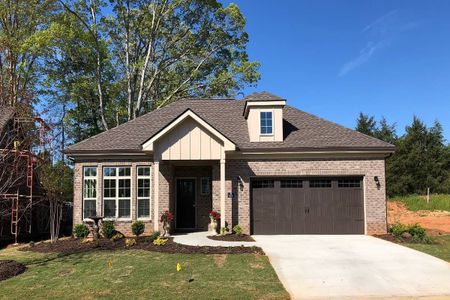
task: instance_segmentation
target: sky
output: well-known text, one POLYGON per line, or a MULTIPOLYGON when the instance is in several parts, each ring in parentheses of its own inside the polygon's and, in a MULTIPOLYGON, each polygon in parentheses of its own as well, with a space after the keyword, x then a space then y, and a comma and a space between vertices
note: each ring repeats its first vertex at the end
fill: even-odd
POLYGON ((287 104, 353 129, 360 111, 373 116, 378 120, 383 116, 391 123, 397 123, 398 134, 403 134, 405 126, 410 124, 415 114, 430 127, 436 119, 443 125, 445 138, 450 142, 450 1, 445 0, 421 1, 360 1, 350 1, 240 0, 230 1, 222 0, 225 5, 232 2, 238 5, 247 20, 246 30, 249 35, 248 53, 251 59, 261 63, 261 79, 256 88, 251 87, 244 90, 245 95, 258 91, 268 91, 287 99, 287 104))

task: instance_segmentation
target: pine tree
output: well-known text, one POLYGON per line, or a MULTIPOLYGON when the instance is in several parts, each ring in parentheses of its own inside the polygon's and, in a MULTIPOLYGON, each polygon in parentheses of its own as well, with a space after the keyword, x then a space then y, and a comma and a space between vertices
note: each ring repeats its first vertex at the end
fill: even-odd
POLYGON ((364 115, 361 111, 357 120, 356 130, 367 135, 373 136, 375 135, 376 127, 376 121, 375 121, 373 116, 364 115))

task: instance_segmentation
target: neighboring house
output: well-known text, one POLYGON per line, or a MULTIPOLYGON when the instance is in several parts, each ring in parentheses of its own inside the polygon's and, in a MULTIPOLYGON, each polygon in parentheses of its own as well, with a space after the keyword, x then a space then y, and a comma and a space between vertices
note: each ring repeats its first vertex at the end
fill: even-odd
POLYGON ((257 234, 373 234, 386 232, 385 159, 394 152, 394 146, 286 105, 286 100, 266 92, 252 94, 241 100, 222 100, 188 99, 178 101, 69 147, 65 152, 75 161, 74 194, 74 223, 78 224, 91 215, 99 215, 115 220, 118 230, 129 233, 132 221, 139 219, 147 223, 146 232, 160 229, 159 217, 167 209, 175 214, 175 230, 207 230, 211 208, 220 211, 222 215, 221 226, 230 229, 236 224, 240 224, 246 233, 257 234))

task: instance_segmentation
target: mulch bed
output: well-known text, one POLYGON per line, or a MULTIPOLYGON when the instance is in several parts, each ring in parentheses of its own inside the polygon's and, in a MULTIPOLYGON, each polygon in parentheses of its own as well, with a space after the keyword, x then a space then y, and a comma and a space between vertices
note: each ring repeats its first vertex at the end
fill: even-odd
POLYGON ((207 237, 212 240, 222 241, 239 242, 255 242, 255 241, 251 236, 247 235, 241 235, 239 236, 235 234, 225 234, 227 235, 223 235, 207 236, 207 237))
POLYGON ((169 238, 165 245, 157 246, 143 238, 139 238, 136 245, 128 247, 125 244, 125 239, 114 242, 108 239, 101 238, 97 243, 94 242, 82 243, 80 239, 70 238, 60 240, 53 244, 46 242, 38 243, 32 247, 28 246, 20 249, 22 251, 31 251, 45 253, 57 252, 64 254, 71 254, 91 251, 96 250, 119 250, 140 249, 150 251, 168 253, 197 254, 240 254, 245 253, 260 254, 265 255, 262 249, 258 247, 245 247, 241 246, 235 247, 220 247, 198 246, 192 246, 175 243, 172 238, 169 238))
POLYGON ((26 269, 26 266, 16 261, 12 260, 0 260, 0 281, 8 279, 23 273, 26 269))

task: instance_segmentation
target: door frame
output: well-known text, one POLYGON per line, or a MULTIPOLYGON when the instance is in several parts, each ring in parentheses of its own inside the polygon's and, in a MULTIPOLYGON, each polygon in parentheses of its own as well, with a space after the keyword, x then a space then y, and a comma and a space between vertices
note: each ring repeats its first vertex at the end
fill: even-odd
POLYGON ((174 197, 175 203, 175 218, 177 217, 178 213, 178 197, 177 199, 178 193, 178 181, 181 180, 187 179, 192 180, 194 180, 194 206, 195 210, 194 215, 194 227, 192 228, 179 228, 178 229, 176 220, 175 219, 174 229, 187 230, 196 230, 197 228, 197 200, 198 195, 197 190, 197 178, 195 177, 175 177, 174 197))

